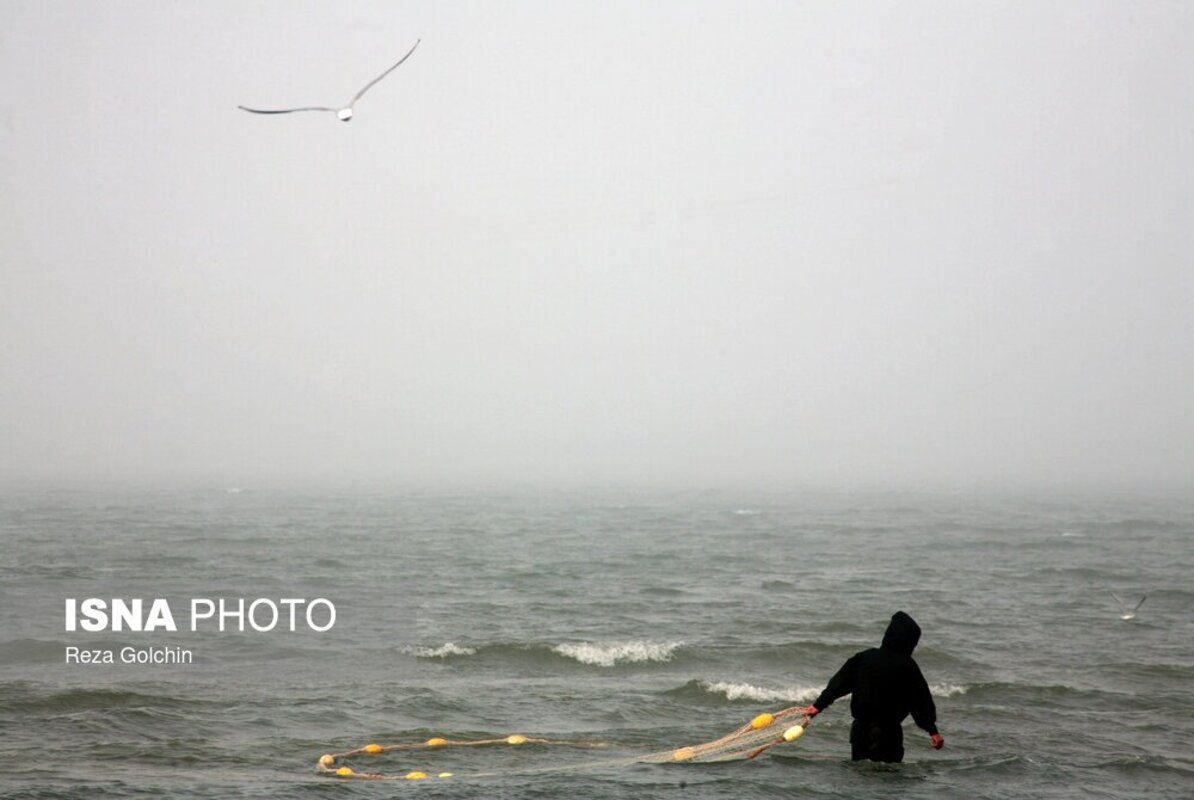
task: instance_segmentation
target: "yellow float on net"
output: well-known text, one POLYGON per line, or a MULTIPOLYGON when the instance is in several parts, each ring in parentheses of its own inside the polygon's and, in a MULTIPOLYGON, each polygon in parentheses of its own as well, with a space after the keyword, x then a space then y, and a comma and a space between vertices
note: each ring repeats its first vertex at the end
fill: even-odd
POLYGON ((367 745, 363 748, 365 753, 372 754, 377 754, 381 753, 383 749, 381 745, 374 743, 372 743, 367 745))
POLYGON ((453 772, 442 772, 437 775, 438 778, 449 778, 453 776, 453 772))
POLYGON ((678 761, 686 761, 692 759, 695 755, 695 750, 691 747, 683 747, 673 751, 673 760, 678 761))
POLYGON ((320 757, 319 761, 320 765, 325 767, 329 767, 336 762, 336 758, 333 754, 325 754, 320 757))
POLYGON ((786 742, 791 742, 801 737, 805 733, 803 726, 799 725, 794 725, 783 732, 783 737, 786 742))
POLYGON ((340 768, 336 771, 337 776, 345 777, 352 776, 355 772, 349 767, 345 766, 340 768))
POLYGON ((440 747, 445 746, 449 743, 446 739, 438 737, 434 737, 427 740, 425 744, 429 747, 440 747))
POLYGON ((752 728, 757 730, 758 729, 766 728, 774 723, 774 716, 769 713, 762 713, 754 718, 750 723, 752 728))
POLYGON ((506 743, 513 745, 520 745, 526 743, 527 739, 524 735, 511 735, 506 738, 506 743))
POLYGON ((405 779, 413 780, 426 779, 428 776, 424 773, 420 771, 412 771, 405 776, 404 775, 405 779))

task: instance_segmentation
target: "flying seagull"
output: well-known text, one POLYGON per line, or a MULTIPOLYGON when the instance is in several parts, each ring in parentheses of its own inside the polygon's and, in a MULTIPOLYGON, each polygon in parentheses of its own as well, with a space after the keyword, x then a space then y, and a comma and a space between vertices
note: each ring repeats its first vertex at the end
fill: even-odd
POLYGON ((1122 612, 1121 619, 1126 620, 1130 620, 1136 618, 1136 612, 1145 601, 1148 595, 1143 596, 1133 607, 1129 608, 1128 604, 1116 593, 1110 592, 1120 606, 1122 612))
POLYGON ((341 121, 347 122, 352 119, 354 105, 366 92, 409 58, 421 41, 421 38, 399 61, 368 83, 355 95, 347 106, 338 109, 327 107, 307 107, 273 110, 254 109, 238 104, 238 108, 248 112, 259 114, 283 114, 304 111, 321 111, 334 112, 341 121))

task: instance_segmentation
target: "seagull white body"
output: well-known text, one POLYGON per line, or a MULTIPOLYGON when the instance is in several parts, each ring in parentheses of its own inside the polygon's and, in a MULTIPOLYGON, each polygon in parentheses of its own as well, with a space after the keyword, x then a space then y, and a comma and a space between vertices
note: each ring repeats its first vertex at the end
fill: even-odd
POLYGON ((1136 612, 1145 601, 1148 595, 1143 596, 1135 605, 1129 608, 1128 604, 1114 592, 1110 592, 1121 608, 1121 619, 1126 620, 1130 620, 1136 618, 1136 612))
POLYGON ((304 111, 323 111, 335 113, 340 121, 347 122, 352 119, 355 103, 371 88, 388 75, 410 57, 421 42, 421 38, 401 59, 367 84, 354 96, 347 106, 341 108, 323 107, 304 107, 285 109, 271 110, 251 108, 241 105, 237 107, 248 112, 259 114, 283 114, 304 111))

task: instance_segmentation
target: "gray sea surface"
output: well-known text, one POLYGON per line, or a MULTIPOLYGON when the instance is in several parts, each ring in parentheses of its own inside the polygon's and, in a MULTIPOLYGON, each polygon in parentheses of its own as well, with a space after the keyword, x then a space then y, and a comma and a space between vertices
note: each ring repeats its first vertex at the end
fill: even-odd
POLYGON ((7 798, 278 797, 645 798, 1189 798, 1194 790, 1194 498, 1154 495, 557 490, 479 491, 236 487, 147 488, 12 485, 0 493, 0 795, 7 798), (755 760, 712 764, 635 764, 635 756, 716 739, 762 712, 810 702, 849 654, 878 643, 890 614, 901 608, 918 620, 924 632, 916 656, 934 693, 946 748, 935 753, 925 734, 905 722, 906 760, 897 767, 850 763, 848 702, 829 708, 799 741, 773 748, 755 760), (329 599, 337 611, 329 631, 310 630, 300 609, 296 631, 215 630, 210 619, 191 632, 191 599, 329 599), (598 744, 593 748, 535 744, 412 751, 351 759, 354 768, 397 775, 420 769, 433 777, 417 782, 350 782, 316 775, 317 759, 365 745, 506 737, 512 734, 598 744), (65 631, 67 599, 166 599, 179 631, 65 631), (66 664, 68 647, 119 652, 125 647, 190 651, 193 664, 66 664), (1123 619, 1111 592, 1148 598, 1134 619, 1123 619))

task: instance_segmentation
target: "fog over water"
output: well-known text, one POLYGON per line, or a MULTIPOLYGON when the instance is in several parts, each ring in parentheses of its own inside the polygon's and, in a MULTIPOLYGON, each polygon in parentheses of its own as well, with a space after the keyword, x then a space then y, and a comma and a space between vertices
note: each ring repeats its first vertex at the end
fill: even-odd
POLYGON ((1163 2, 953 3, 201 3, 2 3, 0 11, 0 347, 0 478, 15 479, 389 480, 858 485, 1194 487, 1194 6, 1163 2), (250 115, 236 109, 341 104, 420 40, 418 51, 358 103, 350 125, 328 114, 250 115))

